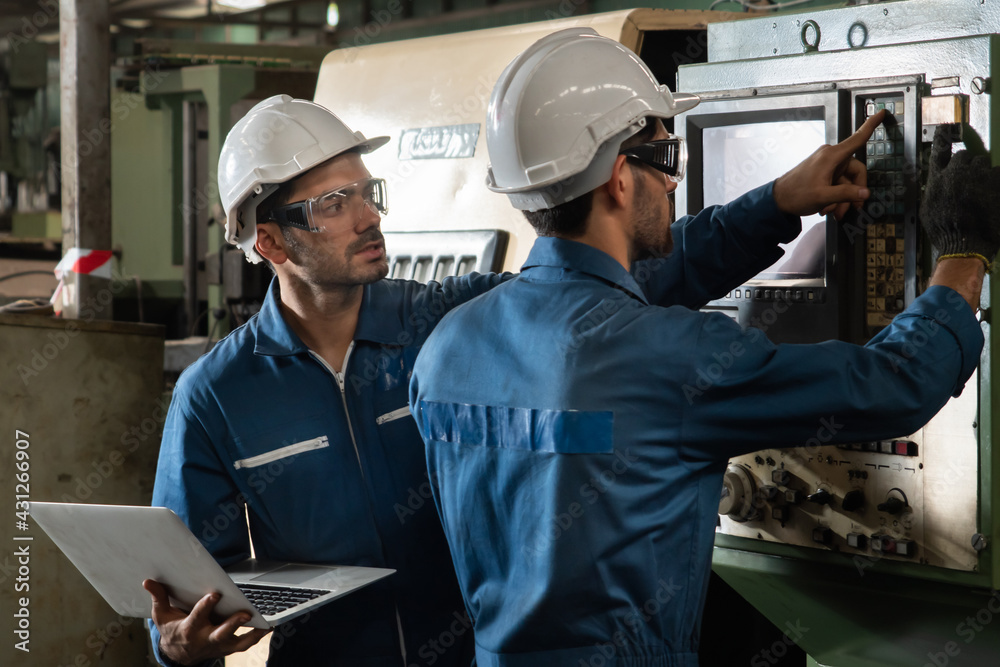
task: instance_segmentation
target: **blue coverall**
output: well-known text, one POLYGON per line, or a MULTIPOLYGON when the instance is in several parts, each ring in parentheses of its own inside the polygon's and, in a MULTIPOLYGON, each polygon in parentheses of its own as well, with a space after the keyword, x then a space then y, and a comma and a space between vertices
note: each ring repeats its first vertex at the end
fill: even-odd
MULTIPOLYGON (((228 565, 250 556, 244 503, 257 558, 264 559, 395 568, 396 574, 277 629, 271 636, 270 667, 313 665, 402 666, 397 614, 406 646, 408 665, 467 665, 471 659, 471 634, 437 514, 431 502, 422 444, 407 406, 407 390, 411 369, 423 341, 445 311, 499 284, 505 276, 474 274, 425 286, 412 281, 384 280, 366 286, 354 341, 341 376, 308 349, 280 316, 278 280, 273 280, 261 311, 183 373, 175 388, 164 429, 152 502, 175 511, 221 564, 228 565)), ((158 646, 159 634, 151 623, 153 646, 158 646)))
MULTIPOLYGON (((811 345, 773 345, 759 329, 743 329, 725 314, 692 311, 711 296, 678 289, 674 307, 651 306, 643 290, 614 258, 588 245, 554 238, 539 238, 517 278, 450 312, 425 343, 411 379, 410 400, 426 449, 432 486, 469 614, 475 623, 477 667, 694 666, 723 474, 729 457, 765 448, 802 446, 812 439, 847 442, 900 436, 917 430, 960 390, 978 363, 984 337, 972 310, 955 290, 933 286, 864 347, 833 341, 811 345)), ((715 282, 715 297, 740 283, 715 282)), ((721 229, 708 228, 707 245, 721 229)))
MULTIPOLYGON (((280 317, 278 283, 274 280, 260 312, 183 373, 175 389, 163 436, 152 504, 173 508, 223 566, 247 558, 249 547, 243 504, 247 506, 251 534, 258 558, 396 568, 396 575, 321 608, 305 623, 292 622, 273 634, 271 665, 401 665, 396 610, 406 639, 407 666, 456 665, 471 653, 471 634, 430 490, 422 442, 407 408, 407 389, 414 361, 428 334, 445 312, 511 277, 491 275, 446 279, 443 285, 387 280, 366 286, 353 346, 342 380, 308 349, 280 317)), ((709 299, 723 285, 740 283, 773 263, 782 254, 776 244, 793 239, 800 230, 799 218, 778 213, 768 185, 734 202, 672 225, 676 251, 668 258, 638 262, 634 274, 654 302, 695 305, 709 299)), ((446 360, 453 369, 467 368, 474 360, 460 355, 446 360)), ((152 627, 154 647, 160 637, 152 627)))

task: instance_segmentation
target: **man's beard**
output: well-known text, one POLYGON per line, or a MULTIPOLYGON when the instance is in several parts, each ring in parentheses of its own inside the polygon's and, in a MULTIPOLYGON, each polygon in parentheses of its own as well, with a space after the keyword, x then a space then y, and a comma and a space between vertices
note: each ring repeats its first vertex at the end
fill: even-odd
POLYGON ((289 228, 282 229, 282 234, 286 244, 286 251, 291 261, 305 270, 303 278, 307 283, 326 288, 353 286, 373 283, 385 277, 388 272, 388 264, 385 256, 379 261, 358 267, 351 264, 352 257, 367 244, 380 241, 384 242, 384 238, 378 227, 372 227, 353 242, 348 245, 341 256, 324 252, 319 245, 302 241, 289 228))
POLYGON ((664 195, 664 201, 658 201, 658 196, 652 194, 646 186, 645 178, 635 173, 638 178, 634 178, 635 187, 633 195, 634 223, 635 235, 633 241, 632 262, 657 257, 666 257, 672 250, 673 244, 670 229, 670 207, 664 195))

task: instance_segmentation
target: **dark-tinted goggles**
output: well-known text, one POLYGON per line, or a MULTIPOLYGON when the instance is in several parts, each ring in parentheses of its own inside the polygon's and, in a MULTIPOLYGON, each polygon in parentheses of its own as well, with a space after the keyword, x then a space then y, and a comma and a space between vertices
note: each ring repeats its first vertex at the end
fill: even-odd
POLYGON ((619 154, 639 161, 662 172, 675 182, 680 182, 684 176, 687 160, 686 144, 681 136, 672 135, 666 139, 653 141, 621 150, 619 154))

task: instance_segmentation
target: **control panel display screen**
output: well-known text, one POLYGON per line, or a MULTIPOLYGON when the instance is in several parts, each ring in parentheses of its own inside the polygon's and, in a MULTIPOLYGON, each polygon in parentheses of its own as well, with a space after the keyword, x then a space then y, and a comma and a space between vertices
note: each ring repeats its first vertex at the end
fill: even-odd
MULTIPOLYGON (((822 120, 791 120, 778 122, 741 124, 705 128, 703 132, 704 168, 704 202, 706 206, 727 203, 752 189, 770 182, 790 170, 826 142, 826 123, 822 120)), ((818 214, 802 218, 803 231, 794 241, 782 245, 786 253, 780 260, 757 276, 756 280, 795 280, 824 278, 826 244, 825 217, 818 214)))

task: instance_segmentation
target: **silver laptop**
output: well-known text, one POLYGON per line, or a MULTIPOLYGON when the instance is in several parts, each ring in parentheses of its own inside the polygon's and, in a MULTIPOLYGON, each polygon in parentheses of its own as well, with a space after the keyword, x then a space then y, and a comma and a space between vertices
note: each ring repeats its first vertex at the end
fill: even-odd
POLYGON ((253 617, 245 625, 260 628, 269 628, 292 619, 393 573, 393 569, 285 563, 266 563, 249 559, 224 571, 177 515, 167 508, 151 507, 38 502, 31 501, 29 510, 32 518, 49 536, 116 612, 125 616, 151 618, 151 596, 141 585, 144 579, 153 579, 165 585, 175 606, 189 611, 202 596, 214 591, 222 595, 214 611, 224 618, 239 611, 250 611, 253 617))

